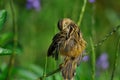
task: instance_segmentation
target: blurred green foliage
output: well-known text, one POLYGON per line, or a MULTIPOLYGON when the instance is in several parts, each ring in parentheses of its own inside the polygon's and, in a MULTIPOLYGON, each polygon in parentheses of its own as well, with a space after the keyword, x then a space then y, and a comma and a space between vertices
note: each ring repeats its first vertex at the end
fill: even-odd
MULTIPOLYGON (((19 53, 23 53, 19 55, 16 55, 15 60, 15 64, 14 69, 12 73, 12 79, 10 80, 33 80, 43 75, 46 62, 46 58, 47 50, 52 40, 52 37, 58 32, 57 25, 58 20, 65 17, 71 18, 73 20, 77 23, 83 3, 83 0, 39 0, 41 5, 41 7, 39 11, 37 11, 33 9, 27 9, 26 6, 27 1, 25 0, 13 0, 14 2, 15 16, 15 22, 18 28, 18 48, 19 53)), ((120 0, 98 0, 94 3, 89 3, 89 0, 87 3, 86 9, 83 18, 82 23, 80 27, 83 36, 87 42, 87 46, 86 51, 89 56, 92 55, 90 43, 90 37, 92 37, 94 45, 98 42, 109 32, 116 26, 120 24, 120 0)), ((13 42, 13 35, 14 37, 12 26, 12 17, 11 10, 9 5, 9 1, 1 0, 0 1, 0 48, 3 47, 3 48, 12 50, 13 42)), ((108 54, 109 60, 109 68, 106 70, 101 70, 100 72, 100 76, 96 75, 95 80, 105 80, 103 79, 109 80, 111 76, 113 66, 114 62, 117 45, 117 42, 120 35, 120 28, 116 33, 109 38, 100 46, 96 47, 95 51, 96 59, 98 58, 101 53, 105 52, 108 54)), ((92 70, 92 61, 91 56, 88 62, 82 62, 80 66, 76 69, 77 74, 75 77, 76 80, 91 80, 92 70)), ((9 56, 0 56, 0 80, 4 80, 7 68, 7 64, 9 63, 9 56)), ((54 70, 59 67, 60 61, 62 60, 56 61, 50 57, 49 57, 47 61, 47 67, 46 72, 48 73, 54 70)), ((45 79, 47 80, 62 80, 62 78, 61 73, 57 73, 52 76, 51 76, 45 79)), ((116 69, 115 76, 114 80, 118 80, 120 79, 119 74, 120 76, 120 68, 119 70, 120 64, 119 66, 120 54, 118 57, 118 64, 116 69)))
POLYGON ((6 19, 7 13, 5 10, 0 10, 0 31, 2 29, 3 25, 4 24, 6 19))

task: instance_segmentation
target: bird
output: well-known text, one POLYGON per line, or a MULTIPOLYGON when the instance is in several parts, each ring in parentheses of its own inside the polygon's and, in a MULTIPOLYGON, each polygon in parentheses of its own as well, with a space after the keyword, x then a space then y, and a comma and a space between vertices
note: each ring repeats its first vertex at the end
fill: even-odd
POLYGON ((55 58, 55 60, 58 60, 58 56, 60 55, 64 57, 64 62, 61 64, 60 65, 61 70, 63 78, 65 79, 63 80, 73 80, 73 76, 74 78, 76 68, 80 63, 82 56, 82 54, 86 47, 86 42, 82 36, 82 34, 79 27, 78 26, 74 21, 69 18, 62 18, 64 19, 60 19, 58 22, 58 25, 57 26, 59 30, 60 31, 56 34, 55 35, 52 40, 52 42, 48 49, 47 56, 51 56, 55 58))

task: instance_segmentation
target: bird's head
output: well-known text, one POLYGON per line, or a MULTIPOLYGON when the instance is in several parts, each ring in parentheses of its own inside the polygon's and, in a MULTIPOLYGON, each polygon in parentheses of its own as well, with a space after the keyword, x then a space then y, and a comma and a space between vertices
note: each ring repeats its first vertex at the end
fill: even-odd
POLYGON ((58 21, 58 28, 60 31, 65 30, 65 31, 69 31, 70 27, 73 27, 75 24, 72 20, 68 18, 65 18, 58 21))

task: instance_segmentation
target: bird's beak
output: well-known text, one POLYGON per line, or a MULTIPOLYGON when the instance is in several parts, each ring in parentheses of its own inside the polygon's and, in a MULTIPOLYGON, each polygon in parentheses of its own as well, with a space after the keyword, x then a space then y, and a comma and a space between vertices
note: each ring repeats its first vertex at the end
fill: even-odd
POLYGON ((58 21, 58 28, 61 32, 62 28, 62 24, 63 20, 62 19, 58 21))

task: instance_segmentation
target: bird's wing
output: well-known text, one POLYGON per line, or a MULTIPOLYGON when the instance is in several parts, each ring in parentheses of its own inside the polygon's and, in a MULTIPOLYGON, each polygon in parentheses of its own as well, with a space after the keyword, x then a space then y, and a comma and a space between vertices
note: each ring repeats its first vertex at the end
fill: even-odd
POLYGON ((52 42, 48 50, 47 54, 48 56, 52 56, 56 59, 58 59, 59 50, 59 46, 63 40, 65 36, 66 35, 64 35, 61 33, 57 33, 53 38, 52 42))

